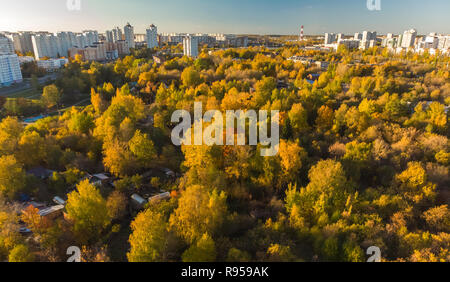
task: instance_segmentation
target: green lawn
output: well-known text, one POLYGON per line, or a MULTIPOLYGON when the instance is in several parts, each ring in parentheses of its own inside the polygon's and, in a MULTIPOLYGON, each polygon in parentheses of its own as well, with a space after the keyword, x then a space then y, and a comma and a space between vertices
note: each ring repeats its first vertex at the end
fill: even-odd
POLYGON ((32 89, 28 89, 18 92, 5 96, 8 98, 21 98, 36 99, 40 99, 41 95, 42 95, 41 92, 37 93, 32 89))

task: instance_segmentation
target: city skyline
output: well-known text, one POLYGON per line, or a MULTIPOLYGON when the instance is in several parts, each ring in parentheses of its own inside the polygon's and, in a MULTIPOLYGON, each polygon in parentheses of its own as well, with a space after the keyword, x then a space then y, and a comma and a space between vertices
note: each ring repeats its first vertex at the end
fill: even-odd
POLYGON ((400 33, 413 27, 417 29, 419 34, 427 34, 431 32, 446 34, 450 33, 450 20, 445 12, 450 10, 450 2, 443 0, 425 1, 409 0, 381 1, 381 11, 369 11, 366 0, 352 0, 339 3, 329 0, 306 0, 258 1, 254 0, 240 1, 208 1, 200 0, 184 1, 178 0, 162 1, 156 0, 152 1, 136 0, 127 1, 81 0, 81 11, 69 11, 65 1, 51 0, 33 1, 17 0, 3 7, 3 14, 0 20, 0 31, 9 31, 27 30, 34 31, 44 30, 52 32, 69 30, 77 32, 88 29, 94 29, 102 33, 116 26, 123 28, 128 21, 135 27, 135 33, 143 34, 151 23, 158 25, 158 32, 163 33, 181 32, 190 33, 276 34, 294 35, 299 33, 301 24, 305 26, 305 35, 321 35, 326 32, 339 32, 350 35, 363 30, 376 30, 379 34, 400 33))

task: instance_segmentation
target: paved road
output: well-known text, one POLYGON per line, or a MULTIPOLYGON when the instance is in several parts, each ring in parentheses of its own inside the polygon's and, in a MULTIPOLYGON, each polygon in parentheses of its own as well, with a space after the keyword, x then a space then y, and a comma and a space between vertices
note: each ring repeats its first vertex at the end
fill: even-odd
MULTIPOLYGON (((15 94, 16 93, 24 91, 31 88, 31 84, 29 79, 24 80, 21 84, 15 85, 10 87, 0 88, 0 96, 4 96, 7 97, 15 94)), ((52 81, 56 80, 56 79, 58 75, 57 73, 52 73, 40 78, 38 78, 39 83, 42 84, 46 83, 48 80, 52 81)))

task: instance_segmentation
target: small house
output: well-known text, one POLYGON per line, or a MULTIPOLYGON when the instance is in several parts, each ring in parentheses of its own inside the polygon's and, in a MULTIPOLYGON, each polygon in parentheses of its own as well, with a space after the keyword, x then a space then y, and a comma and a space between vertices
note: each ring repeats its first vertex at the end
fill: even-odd
POLYGON ((167 168, 163 168, 162 170, 165 174, 167 177, 174 177, 176 176, 174 172, 171 170, 167 168))
POLYGON ((111 178, 107 175, 103 173, 99 173, 101 174, 95 174, 90 177, 89 180, 90 183, 96 186, 100 186, 106 184, 107 184, 110 179, 111 178))
POLYGON ((44 218, 51 219, 55 219, 63 215, 64 206, 62 205, 56 205, 58 206, 54 206, 43 209, 38 212, 39 215, 44 218))
POLYGON ((54 171, 46 169, 42 167, 36 167, 38 168, 31 169, 27 171, 27 174, 32 175, 42 180, 45 180, 49 178, 53 175, 54 171))
POLYGON ((53 199, 54 200, 52 201, 58 205, 60 205, 65 206, 66 202, 60 197, 59 196, 55 196, 53 199))
POLYGON ((171 197, 171 196, 169 192, 165 192, 149 198, 149 202, 156 201, 160 201, 164 200, 172 198, 171 197))
POLYGON ((142 209, 145 205, 147 202, 144 198, 137 194, 133 194, 131 197, 132 203, 133 208, 138 209, 142 209))

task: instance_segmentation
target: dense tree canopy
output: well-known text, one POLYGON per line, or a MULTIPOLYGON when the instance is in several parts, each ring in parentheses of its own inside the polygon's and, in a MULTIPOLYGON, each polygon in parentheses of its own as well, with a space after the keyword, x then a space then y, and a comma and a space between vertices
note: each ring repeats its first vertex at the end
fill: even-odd
MULTIPOLYGON (((41 100, 9 99, 2 104, 0 133, 0 260, 18 261, 36 260, 65 260, 65 248, 75 242, 83 245, 83 256, 86 261, 261 261, 367 261, 366 249, 374 245, 381 249, 383 261, 450 261, 449 198, 449 131, 450 84, 449 57, 441 54, 390 53, 382 48, 328 51, 303 48, 304 43, 283 42, 284 46, 276 49, 260 47, 219 49, 204 48, 197 59, 176 56, 181 47, 165 45, 153 51, 140 48, 114 62, 103 63, 83 61, 79 56, 65 66, 57 80, 44 88, 41 100), (194 117, 194 102, 202 102, 203 114, 210 110, 269 110, 279 111, 280 138, 278 155, 262 157, 263 146, 174 145, 171 140, 172 129, 178 124, 171 122, 174 111, 185 110, 194 117), (37 209, 25 208, 20 218, 33 233, 35 245, 29 245, 17 231, 19 219, 12 204, 23 196, 30 196, 44 202, 51 202, 56 195, 67 199, 66 216, 49 222, 39 217, 37 209), (138 207, 131 198, 134 193, 147 199, 163 193, 171 199, 151 201, 138 207), (51 115, 32 124, 23 125, 21 118, 37 111, 51 115), (292 55, 329 63, 326 68, 289 60, 292 55), (88 181, 97 173, 109 173, 112 179, 94 185, 88 181), (28 172, 47 168, 51 173, 42 179, 28 172), (161 63, 153 61, 154 51, 163 59, 161 63), (52 113, 57 105, 61 114, 52 113)), ((237 137, 237 132, 226 132, 226 128, 219 135, 237 137)))

